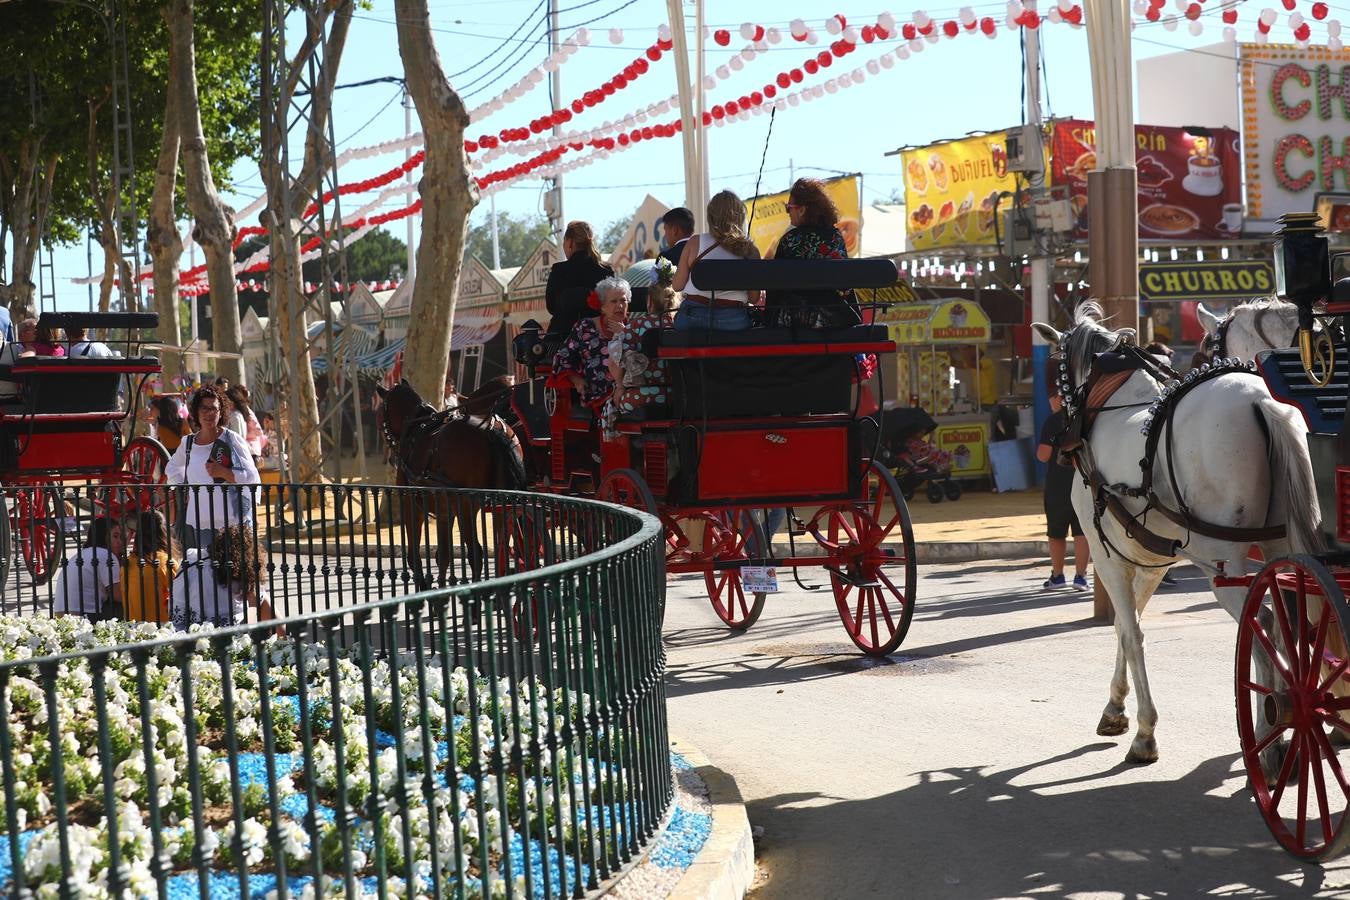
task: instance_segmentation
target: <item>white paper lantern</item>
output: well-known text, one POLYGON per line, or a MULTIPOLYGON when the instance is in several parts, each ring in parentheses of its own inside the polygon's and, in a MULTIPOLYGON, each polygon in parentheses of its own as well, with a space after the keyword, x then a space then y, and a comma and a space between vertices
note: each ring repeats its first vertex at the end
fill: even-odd
POLYGON ((1200 36, 1204 29, 1203 23, 1199 20, 1194 20, 1189 23, 1188 28, 1189 31, 1192 36, 1200 36))
POLYGON ((590 37, 589 30, 583 27, 578 29, 575 36, 577 44, 582 47, 589 45, 590 37))
MULTIPOLYGON (((889 53, 879 58, 877 61, 882 69, 888 70, 893 68, 896 56, 889 53)), ((908 57, 908 49, 902 46, 897 50, 903 50, 908 57)))
POLYGON ((1269 40, 1268 33, 1262 32, 1258 30, 1253 39, 1256 44, 1266 44, 1269 40))
POLYGON ((809 30, 807 33, 805 42, 809 45, 816 45, 818 42, 818 36, 814 30, 809 30))
POLYGON ((832 35, 839 35, 843 27, 839 20, 838 16, 832 16, 824 22, 826 31, 832 35))
POLYGON ((766 30, 765 39, 769 45, 776 45, 782 41, 782 35, 779 29, 775 27, 772 27, 766 30))
POLYGON ((1133 7, 1133 11, 1135 15, 1141 17, 1145 16, 1149 8, 1148 3, 1144 0, 1134 0, 1133 7))
POLYGON ((715 88, 718 79, 711 75, 705 75, 704 80, 704 87, 709 90, 715 88))
POLYGON ((743 39, 747 41, 753 41, 756 30, 756 26, 751 23, 747 22, 740 25, 740 33, 743 39))
POLYGON ((1235 43, 1237 38, 1236 28, 1232 26, 1225 26, 1222 31, 1223 41, 1230 43, 1235 43))
POLYGON ((609 30, 608 35, 610 43, 616 45, 621 44, 623 41, 624 34, 622 29, 616 27, 609 30))
POLYGON ((801 98, 795 93, 794 93, 787 96, 786 100, 788 106, 796 108, 800 104, 801 98))
POLYGON ((800 40, 804 39, 808 30, 806 25, 802 19, 798 18, 791 21, 789 25, 790 32, 795 39, 800 40))
POLYGON ((1326 45, 1328 49, 1334 52, 1338 52, 1342 50, 1342 40, 1338 37, 1333 36, 1328 38, 1326 45))
POLYGON ((1174 16, 1169 16, 1163 19, 1162 24, 1164 29, 1170 32, 1175 31, 1178 26, 1178 19, 1174 16))
POLYGON ((827 94, 834 95, 839 89, 839 85, 835 79, 829 79, 824 83, 824 87, 827 94))
POLYGON ((729 78, 730 72, 727 65, 719 65, 715 70, 715 75, 718 80, 726 80, 729 78))
POLYGON ((1331 19, 1326 22, 1326 27, 1328 35, 1334 37, 1338 37, 1341 33, 1341 22, 1336 19, 1331 19))
POLYGON ((1268 26, 1274 25, 1278 18, 1278 14, 1273 8, 1264 8, 1259 17, 1261 22, 1268 26))
MULTIPOLYGON (((970 6, 960 8, 958 16, 960 21, 966 25, 970 25, 976 21, 976 15, 974 11, 970 6)), ((1067 0, 1062 1, 1067 3, 1067 0)))
POLYGON ((747 47, 740 50, 739 58, 746 62, 751 61, 756 58, 757 54, 756 50, 752 47, 747 47))
POLYGON ((663 42, 667 42, 672 40, 672 33, 670 27, 667 23, 662 23, 658 28, 658 39, 663 42))
POLYGON ((866 69, 869 74, 874 76, 880 73, 880 65, 878 59, 871 59, 866 64, 866 69))
POLYGON ((742 71, 744 67, 744 63, 739 55, 730 58, 728 65, 731 71, 736 72, 742 71))
POLYGON ((1297 30, 1300 25, 1304 23, 1304 18, 1302 14, 1296 11, 1291 13, 1288 20, 1289 28, 1292 30, 1297 30))
POLYGON ((1046 15, 1046 19, 1052 23, 1056 24, 1060 24, 1063 20, 1058 7, 1052 7, 1046 15))

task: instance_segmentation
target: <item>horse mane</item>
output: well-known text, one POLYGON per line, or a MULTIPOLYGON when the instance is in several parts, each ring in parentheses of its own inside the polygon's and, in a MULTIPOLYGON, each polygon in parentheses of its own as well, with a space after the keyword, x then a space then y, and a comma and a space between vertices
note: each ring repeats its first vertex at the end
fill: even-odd
POLYGON ((1101 324, 1105 318, 1104 310, 1097 301, 1089 300, 1080 304, 1075 310, 1073 327, 1065 334, 1065 354, 1071 376, 1075 384, 1079 383, 1089 370, 1094 359, 1098 354, 1112 350, 1124 343, 1128 343, 1135 336, 1135 331, 1129 328, 1112 331, 1101 324))

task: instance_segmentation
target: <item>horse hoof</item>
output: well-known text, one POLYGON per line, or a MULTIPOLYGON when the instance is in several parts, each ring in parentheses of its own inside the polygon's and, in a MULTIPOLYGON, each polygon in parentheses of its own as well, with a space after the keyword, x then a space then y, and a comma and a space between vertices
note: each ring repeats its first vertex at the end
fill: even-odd
POLYGON ((1152 737, 1145 740, 1136 739, 1132 744, 1126 758, 1127 763, 1135 765, 1145 765, 1155 763, 1158 759, 1158 753, 1156 743, 1152 737))
POLYGON ((1117 736, 1126 732, 1129 727, 1129 720, 1128 715, 1103 713, 1096 730, 1097 734, 1101 736, 1117 736))

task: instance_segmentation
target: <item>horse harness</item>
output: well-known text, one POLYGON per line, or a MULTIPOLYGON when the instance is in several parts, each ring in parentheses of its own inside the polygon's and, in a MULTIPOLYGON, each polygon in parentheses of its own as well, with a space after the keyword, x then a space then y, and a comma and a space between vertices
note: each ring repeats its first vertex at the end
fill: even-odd
POLYGON ((395 466, 414 483, 434 482, 447 487, 465 487, 430 471, 432 454, 424 451, 431 447, 436 435, 449 424, 462 421, 485 430, 495 431, 505 436, 518 456, 522 454, 518 438, 502 417, 494 414, 483 416, 468 413, 457 406, 438 411, 424 401, 406 420, 399 435, 395 436, 389 426, 387 418, 384 424, 384 436, 391 451, 395 466))
POLYGON ((1152 554, 1171 559, 1189 542, 1167 538, 1149 529, 1145 522, 1151 509, 1190 533, 1236 543, 1253 543, 1284 538, 1285 526, 1241 527, 1218 524, 1201 519, 1187 506, 1177 481, 1171 427, 1173 415, 1182 398, 1200 385, 1219 376, 1236 373, 1255 374, 1255 365, 1232 358, 1203 363, 1183 376, 1134 345, 1125 345, 1096 357, 1087 379, 1076 389, 1071 387, 1061 345, 1059 387, 1066 414, 1066 427, 1059 440, 1060 452, 1070 460, 1092 493, 1094 505, 1093 524, 1104 547, 1127 559, 1109 540, 1102 525, 1102 516, 1108 512, 1131 538, 1152 554), (1162 394, 1149 404, 1148 418, 1141 430, 1145 437, 1145 451, 1140 461, 1141 485, 1110 484, 1096 467, 1086 440, 1099 412, 1145 404, 1104 405, 1119 386, 1140 369, 1164 384, 1162 394), (1161 500, 1154 489, 1154 466, 1164 430, 1168 436, 1164 447, 1171 491, 1181 509, 1172 509, 1161 500), (1146 500, 1146 507, 1138 514, 1130 513, 1122 498, 1146 500))
MULTIPOLYGON (((1193 357, 1192 366, 1197 368, 1206 363, 1213 364, 1227 360, 1227 333, 1236 317, 1230 312, 1219 322, 1215 332, 1206 334, 1193 357)), ((1253 318, 1253 326, 1259 339, 1267 346, 1276 347, 1277 345, 1263 327, 1263 322, 1275 312, 1269 308, 1258 308, 1253 318)), ((1292 345, 1297 345, 1297 331, 1292 345)))

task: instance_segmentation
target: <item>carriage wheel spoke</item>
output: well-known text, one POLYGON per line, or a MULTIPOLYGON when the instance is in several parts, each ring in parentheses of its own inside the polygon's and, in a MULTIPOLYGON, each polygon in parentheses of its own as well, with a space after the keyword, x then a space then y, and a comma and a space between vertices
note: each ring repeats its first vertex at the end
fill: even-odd
MULTIPOLYGON (((1292 631, 1285 608, 1283 596, 1276 583, 1271 595, 1274 615, 1286 647, 1289 651, 1289 659, 1288 663, 1291 673, 1287 678, 1291 686, 1300 683, 1298 679, 1301 669, 1300 650, 1294 640, 1292 631)), ((1277 658, 1277 653, 1272 655, 1277 658)))
POLYGON ((1326 677, 1317 687, 1317 692, 1322 693, 1328 691, 1333 683, 1342 677, 1350 667, 1350 657, 1338 660, 1332 670, 1326 677))
POLYGON ((1306 736, 1301 732, 1297 732, 1299 751, 1299 779, 1297 789, 1297 838, 1300 846, 1306 846, 1307 817, 1308 809, 1308 788, 1310 763, 1306 746, 1306 736))
POLYGON ((1307 574, 1300 570, 1297 582, 1297 592, 1295 634, 1296 641, 1294 645, 1299 669, 1298 673, 1301 678, 1307 678, 1312 664, 1311 659, 1304 659, 1304 652, 1308 649, 1307 634, 1308 619, 1307 614, 1307 574))
POLYGON ((1296 680, 1292 672, 1283 664, 1273 643, 1263 627, 1256 618, 1252 617, 1248 620, 1248 625, 1258 642, 1265 651, 1273 667, 1284 679, 1287 684, 1291 686, 1295 684, 1296 680))
POLYGON ((1324 664, 1323 657, 1330 623, 1329 614, 1329 601, 1324 599, 1312 646, 1308 657, 1305 683, 1310 687, 1317 683, 1318 676, 1324 664))
POLYGON ((1314 735, 1320 732, 1320 727, 1314 724, 1304 738, 1304 745, 1308 749, 1310 758, 1305 765, 1312 771, 1313 788, 1318 810, 1318 818, 1321 825, 1324 844, 1330 844, 1333 836, 1332 831, 1328 798, 1322 762, 1321 748, 1314 735))
POLYGON ((880 588, 874 589, 876 597, 876 601, 879 605, 886 623, 887 631, 893 635, 898 627, 892 615, 884 593, 880 588))
POLYGON ((875 647, 880 645, 878 626, 877 604, 878 600, 877 592, 870 588, 865 591, 868 604, 872 646, 875 647))
POLYGON ((1247 681, 1240 681, 1239 686, 1241 689, 1248 690, 1261 695, 1270 695, 1274 693, 1272 688, 1247 681))
POLYGON ((1280 770, 1277 776, 1275 786, 1271 793, 1271 810, 1278 810, 1279 805, 1286 787, 1293 772, 1293 767, 1299 752, 1300 735, 1296 731, 1292 737, 1280 770))
POLYGON ((1251 751, 1253 755, 1259 755, 1279 738, 1290 727, 1287 725, 1282 725, 1275 728, 1253 747, 1251 751))
POLYGON ((1344 798, 1350 799, 1350 785, 1341 766, 1335 749, 1331 747, 1327 735, 1319 728, 1315 728, 1314 733, 1320 749, 1340 788, 1344 798))

